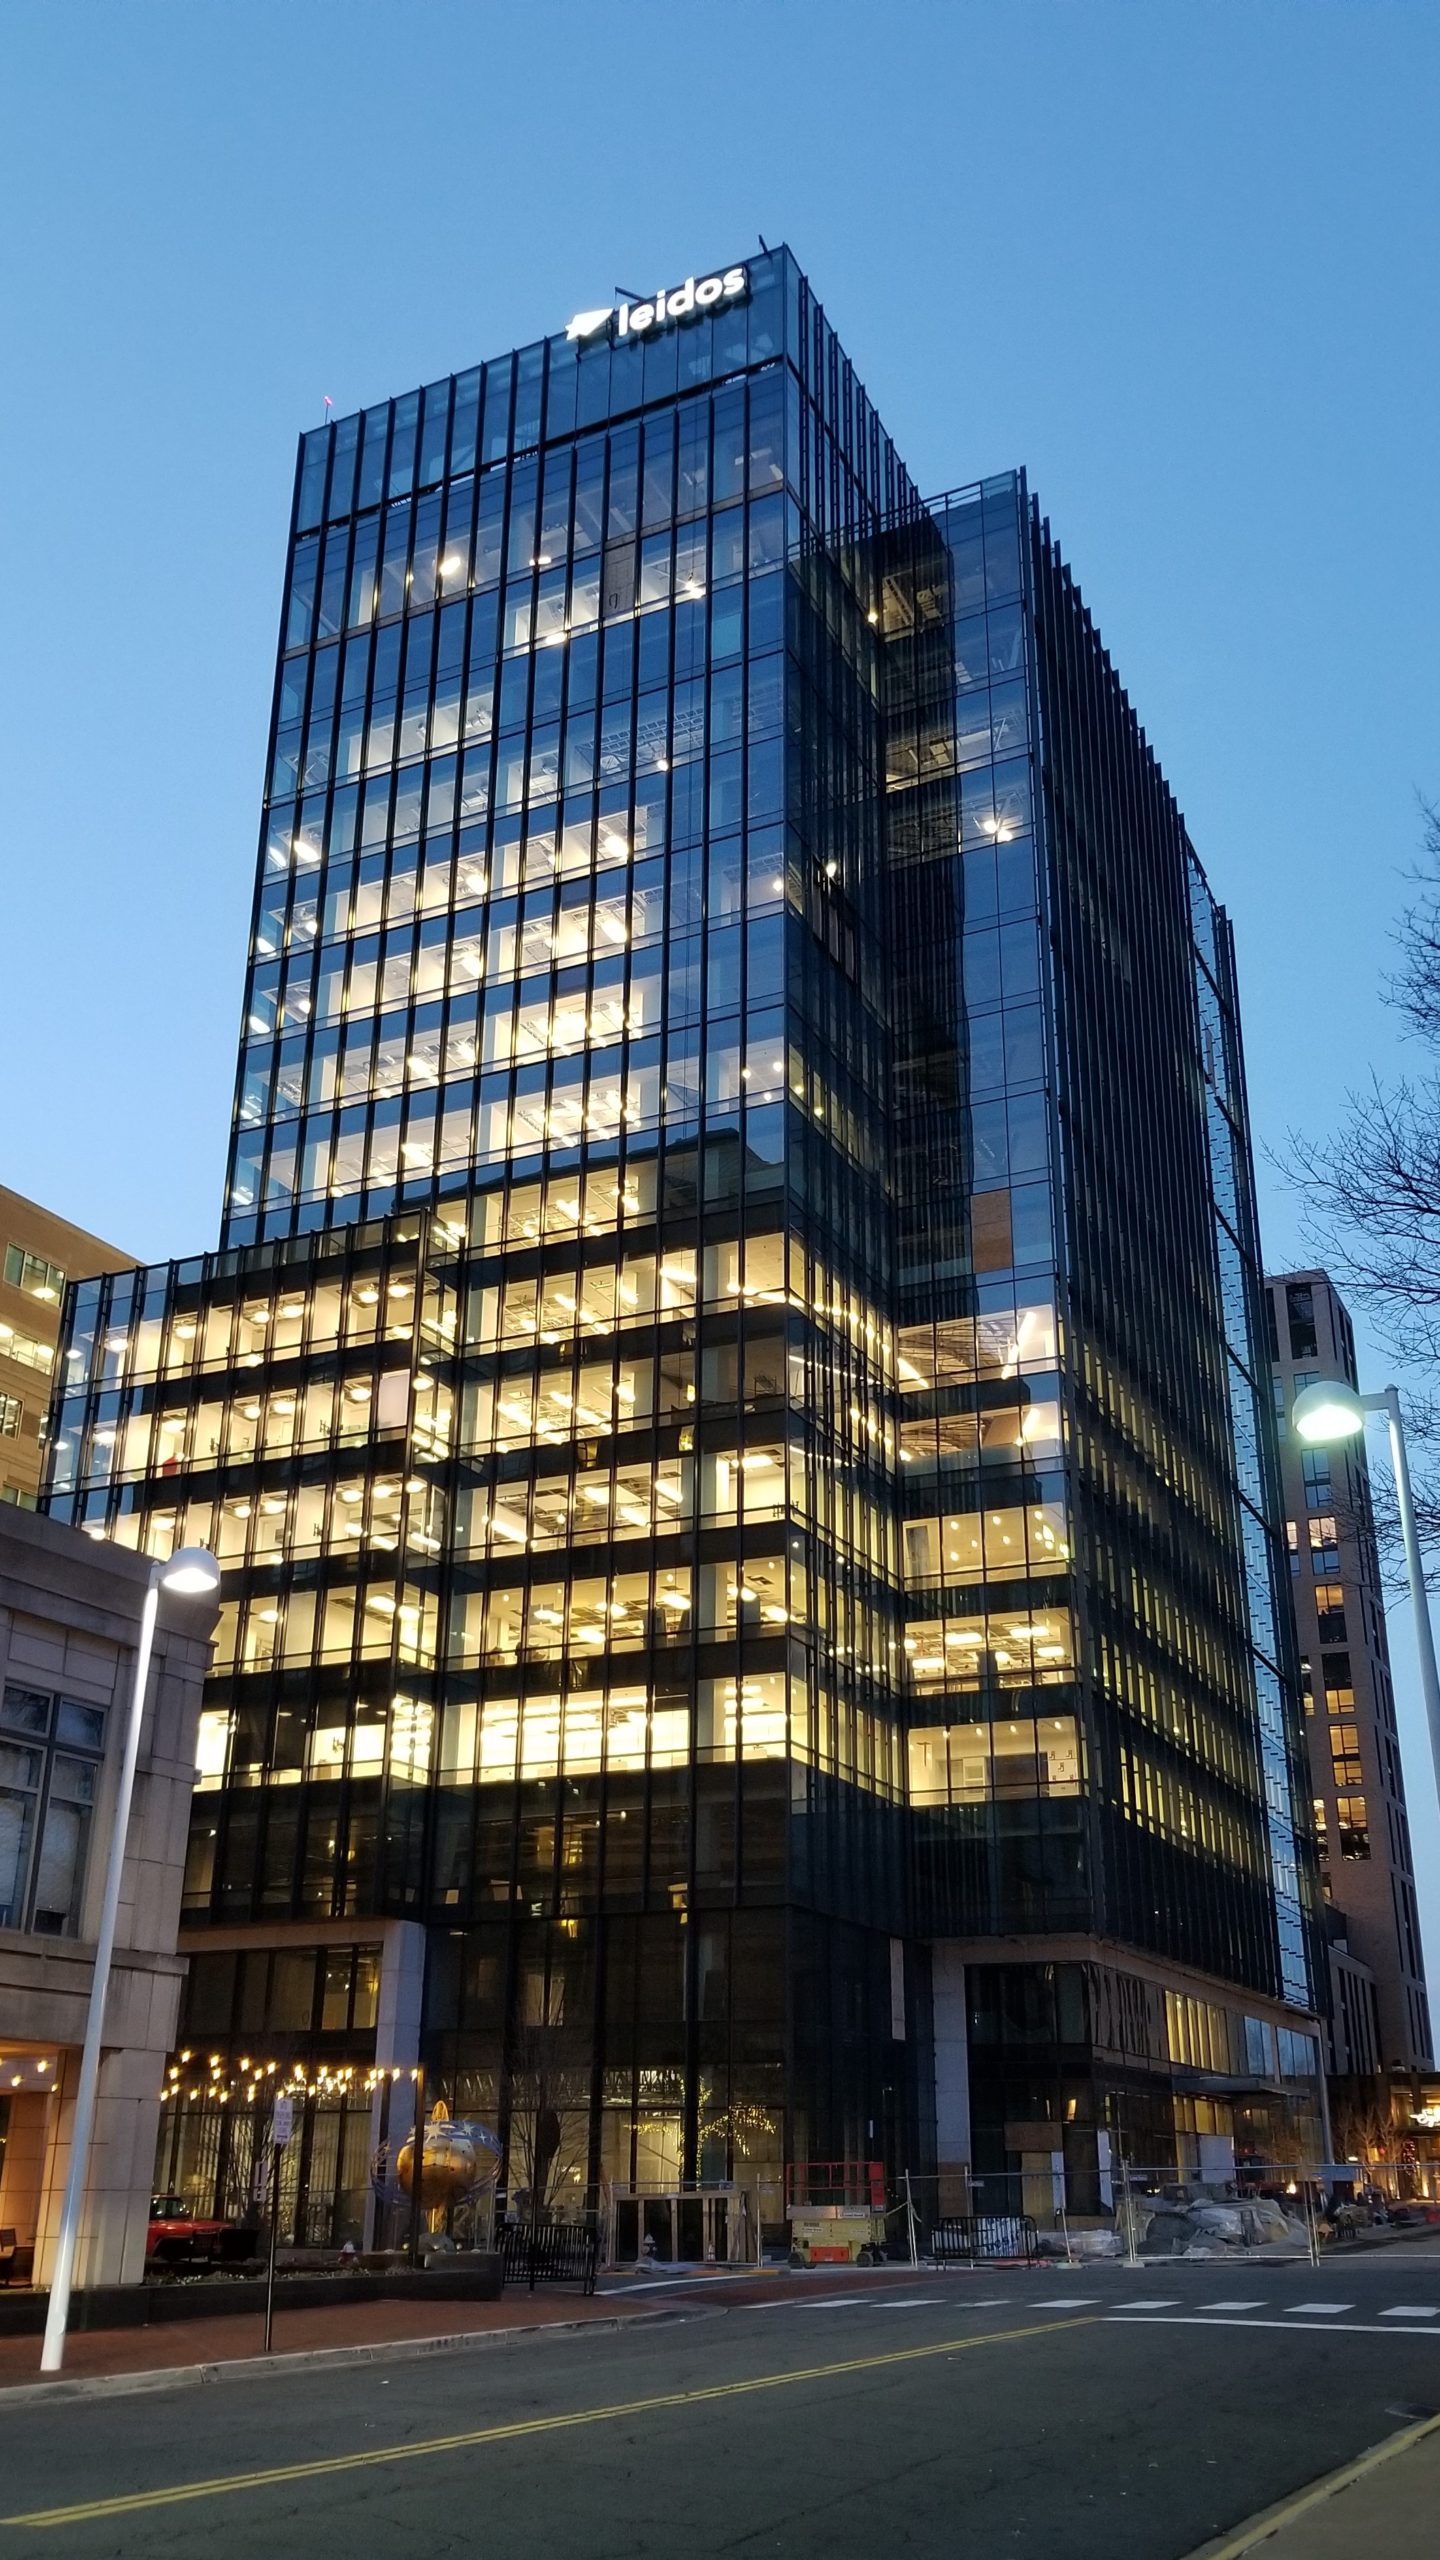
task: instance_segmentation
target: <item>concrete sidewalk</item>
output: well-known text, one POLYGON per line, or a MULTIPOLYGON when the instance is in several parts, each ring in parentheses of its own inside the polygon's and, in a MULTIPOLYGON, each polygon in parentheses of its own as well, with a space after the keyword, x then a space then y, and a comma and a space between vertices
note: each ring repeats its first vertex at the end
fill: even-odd
POLYGON ((1359 2459, 1257 2516, 1233 2534, 1204 2546, 1190 2560, 1246 2560, 1246 2554, 1264 2554, 1264 2560, 1356 2560, 1364 2553, 1384 2554, 1384 2560, 1434 2560, 1440 2545, 1440 2420, 1439 2416, 1406 2427, 1359 2459))
MULTIPOLYGON (((375 2350, 421 2351, 424 2346, 504 2338, 507 2334, 635 2319, 658 2308, 564 2288, 532 2293, 520 2288, 495 2302, 373 2302, 276 2313, 273 2358, 338 2359, 375 2350)), ((41 2336, 0 2337, 0 2406, 16 2390, 64 2395, 69 2385, 142 2387, 151 2375, 170 2382, 221 2378, 225 2369, 263 2363, 261 2316, 245 2314, 129 2329, 71 2333, 61 2376, 40 2377, 41 2336)))

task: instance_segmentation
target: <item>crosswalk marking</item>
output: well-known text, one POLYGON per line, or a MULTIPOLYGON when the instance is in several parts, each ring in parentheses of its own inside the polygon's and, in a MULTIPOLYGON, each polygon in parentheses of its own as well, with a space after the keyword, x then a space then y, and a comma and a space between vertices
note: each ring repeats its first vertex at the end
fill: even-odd
MULTIPOLYGON (((1262 2297, 1127 2296, 1120 2286, 1100 2296, 1069 2294, 1040 2297, 1024 2306, 1062 2314, 1099 2309, 1111 2317, 1166 2318, 1219 2325, 1229 2318, 1242 2326, 1290 2326, 1323 2323, 1381 2334, 1406 2328, 1440 2337, 1440 2297, 1428 2303, 1398 2302, 1386 2306, 1335 2299, 1283 2301, 1279 2284, 1262 2297)), ((752 2309, 827 2312, 848 2309, 904 2312, 947 2307, 969 2310, 1016 2307, 1016 2296, 958 2296, 947 2288, 944 2294, 895 2295, 882 2291, 816 2296, 791 2293, 787 2299, 746 2306, 752 2309)))
MULTIPOLYGON (((1282 2328, 1289 2327, 1294 2335, 1294 2324, 1284 2316, 1277 2318, 1191 2314, 1181 2312, 1141 2313, 1121 2309, 1105 2315, 1115 2325, 1162 2326, 1233 2327, 1276 2333, 1282 2328)), ((1419 2323, 1393 2326, 1388 2331, 1371 2322, 1335 2322, 1327 2328, 1327 2335, 1400 2336, 1440 2338, 1440 2327, 1419 2323)))

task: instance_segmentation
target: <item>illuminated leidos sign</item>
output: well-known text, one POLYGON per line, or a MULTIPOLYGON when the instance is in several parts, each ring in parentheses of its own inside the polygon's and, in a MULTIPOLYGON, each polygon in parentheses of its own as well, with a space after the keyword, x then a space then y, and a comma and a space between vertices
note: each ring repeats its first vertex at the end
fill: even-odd
POLYGON ((575 314, 565 332, 568 342, 584 342, 605 334, 612 342, 649 333, 663 327, 700 317, 723 307, 748 298, 750 288, 748 268, 739 266, 698 279, 692 275, 677 287, 658 292, 651 301, 621 302, 618 308, 591 309, 575 314))

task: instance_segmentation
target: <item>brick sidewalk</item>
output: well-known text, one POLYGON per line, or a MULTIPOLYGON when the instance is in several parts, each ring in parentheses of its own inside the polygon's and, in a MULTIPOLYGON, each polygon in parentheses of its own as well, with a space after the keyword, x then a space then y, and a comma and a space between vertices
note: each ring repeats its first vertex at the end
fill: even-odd
MULTIPOLYGON (((389 2345, 415 2339, 477 2335, 631 2316, 643 2305, 564 2288, 533 2293, 520 2289, 494 2302, 375 2302, 276 2312, 273 2344, 277 2353, 389 2345)), ((70 2381, 238 2362, 261 2355, 261 2315, 246 2313, 221 2317, 188 2319, 136 2329, 74 2332, 68 2340, 62 2380, 70 2381)), ((0 2390, 38 2383, 41 2336, 0 2337, 0 2390)))

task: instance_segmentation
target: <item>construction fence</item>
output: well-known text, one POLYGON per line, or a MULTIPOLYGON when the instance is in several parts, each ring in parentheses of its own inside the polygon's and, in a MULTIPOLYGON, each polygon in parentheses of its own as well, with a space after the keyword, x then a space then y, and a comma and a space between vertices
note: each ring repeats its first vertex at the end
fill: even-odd
POLYGON ((1206 2162, 1207 2173, 1116 2157, 1108 2163, 1095 2211, 1072 2211, 1062 2155, 1050 2167, 979 2175, 963 2164, 890 2177, 877 2162, 808 2163, 765 2168, 720 2184, 610 2185, 602 2193, 600 2217, 601 2261, 609 2268, 680 2265, 968 2264, 1163 2258, 1222 2259, 1241 2254, 1312 2261, 1382 2230, 1440 2224, 1440 2200, 1411 2161, 1206 2162))

